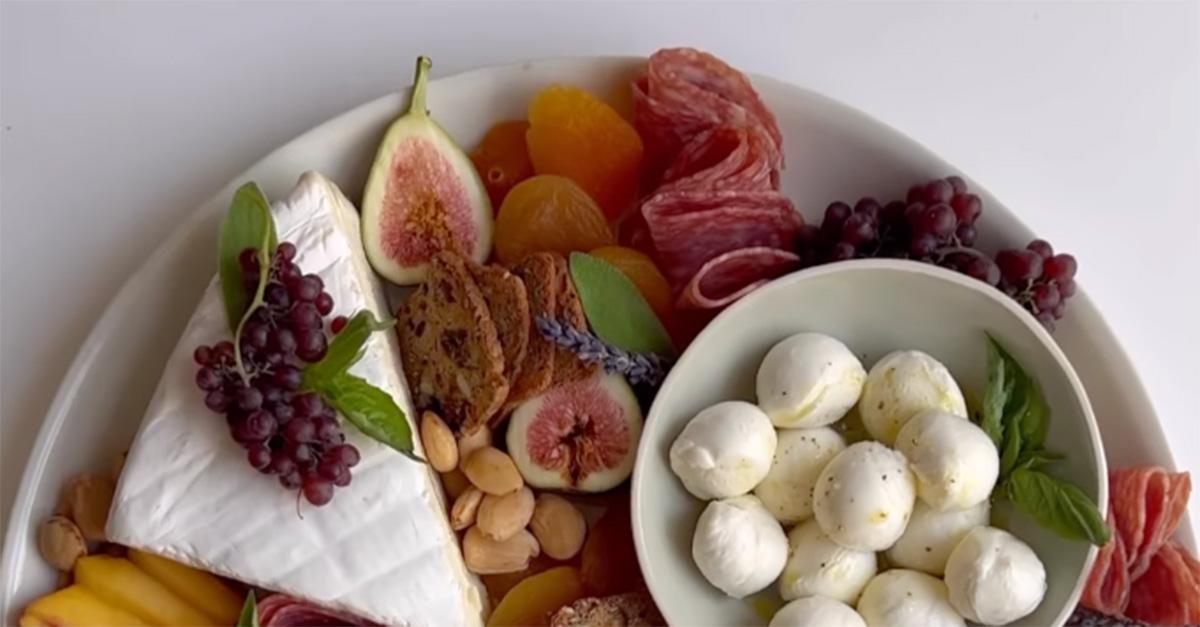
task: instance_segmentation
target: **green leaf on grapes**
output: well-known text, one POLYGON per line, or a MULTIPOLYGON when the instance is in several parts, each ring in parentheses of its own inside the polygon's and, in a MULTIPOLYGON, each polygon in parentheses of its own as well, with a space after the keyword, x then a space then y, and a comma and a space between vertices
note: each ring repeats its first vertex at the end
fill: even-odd
POLYGON ((413 453, 413 435, 406 415, 389 394, 357 376, 343 372, 314 382, 315 390, 342 415, 366 435, 417 461, 423 461, 413 453))
POLYGON ((674 356, 675 350, 669 335, 656 315, 634 284, 626 275, 603 259, 583 253, 571 253, 570 258, 570 274, 579 296, 589 324, 597 337, 614 346, 633 352, 654 353, 669 357, 674 356))
POLYGON ((1043 526, 1068 539, 1086 541, 1101 547, 1110 540, 1111 532, 1094 501, 1076 486, 1037 470, 1017 468, 1005 483, 1005 491, 1016 508, 1043 526))
POLYGON ((305 385, 311 387, 311 383, 332 377, 346 371, 362 357, 366 343, 372 333, 390 328, 395 325, 395 320, 378 321, 371 311, 363 310, 355 315, 331 341, 324 357, 320 360, 306 367, 303 374, 305 385))
POLYGON ((248 593, 242 610, 236 623, 236 627, 259 627, 259 620, 255 594, 252 589, 248 593))
POLYGON ((250 182, 240 187, 236 192, 230 207, 221 224, 218 245, 218 264, 219 278, 227 319, 231 332, 236 332, 238 326, 250 306, 251 300, 244 287, 242 270, 237 257, 247 248, 259 249, 261 262, 264 253, 268 257, 277 244, 277 238, 275 226, 268 201, 256 183, 250 182))

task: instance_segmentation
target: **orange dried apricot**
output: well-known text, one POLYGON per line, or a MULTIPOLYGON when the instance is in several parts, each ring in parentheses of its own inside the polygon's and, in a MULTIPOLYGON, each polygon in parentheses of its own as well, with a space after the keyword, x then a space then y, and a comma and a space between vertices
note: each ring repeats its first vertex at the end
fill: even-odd
POLYGON ((599 517, 589 532, 581 556, 580 573, 588 594, 594 596, 607 596, 636 590, 645 587, 633 541, 630 510, 627 498, 622 502, 618 502, 599 517))
POLYGON ((558 174, 574 180, 595 199, 609 219, 614 221, 629 209, 637 194, 639 169, 643 154, 642 141, 635 128, 610 106, 584 89, 570 86, 552 85, 543 89, 535 96, 528 109, 530 127, 526 135, 529 154, 537 174, 558 174))
POLYGON ((511 626, 518 627, 548 625, 549 614, 585 596, 580 572, 572 566, 563 566, 541 572, 523 580, 508 591, 487 621, 489 627, 511 626))
POLYGON ((621 246, 606 246, 592 250, 590 254, 600 258, 614 266, 629 278, 661 320, 665 320, 669 317, 671 309, 671 290, 667 281, 649 256, 634 249, 621 246))
POLYGON ((499 122, 489 129, 481 142, 470 155, 471 159, 487 190, 494 210, 498 211, 506 194, 518 183, 534 174, 526 143, 526 133, 530 124, 523 120, 499 122))
POLYGON ((519 183, 506 196, 494 225, 494 248, 496 256, 501 263, 515 263, 532 252, 556 252, 564 255, 574 251, 586 251, 613 243, 613 235, 601 210, 587 193, 571 180, 561 176, 538 175, 519 183))

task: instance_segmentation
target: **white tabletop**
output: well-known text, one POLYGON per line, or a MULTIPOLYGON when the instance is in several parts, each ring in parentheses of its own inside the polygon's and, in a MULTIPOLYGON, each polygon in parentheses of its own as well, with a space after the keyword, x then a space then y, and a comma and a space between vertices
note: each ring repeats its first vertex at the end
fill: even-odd
MULTIPOLYGON (((1200 360, 1200 9, 1198 3, 1157 3, 792 5, 707 4, 449 3, 412 5, 347 3, 3 3, 0 12, 0 154, 2 370, 2 490, 0 518, 5 521, 37 428, 78 346, 118 287, 183 217, 228 180, 274 147, 337 113, 407 84, 413 56, 431 55, 437 76, 480 65, 547 56, 646 53, 666 45, 691 45, 711 50, 737 66, 804 85, 860 108, 920 140, 990 188, 1046 239, 1081 259, 1080 277, 1133 358, 1164 425, 1180 467, 1200 471, 1200 360)), ((1191 501, 1192 520, 1200 521, 1200 496, 1191 501)))

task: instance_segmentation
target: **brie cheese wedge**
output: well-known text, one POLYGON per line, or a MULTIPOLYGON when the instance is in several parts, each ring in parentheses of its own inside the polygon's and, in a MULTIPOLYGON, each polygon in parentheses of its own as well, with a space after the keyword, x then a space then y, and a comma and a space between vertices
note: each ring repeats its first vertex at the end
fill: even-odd
MULTIPOLYGON (((275 476, 257 473, 247 462, 245 450, 231 438, 224 418, 206 408, 194 378, 197 368, 191 355, 196 347, 230 338, 218 281, 213 281, 175 348, 130 451, 114 499, 107 528, 110 540, 266 589, 286 593, 385 625, 481 625, 486 597, 477 579, 467 571, 455 536, 448 523, 444 498, 434 471, 367 437, 343 419, 343 430, 362 455, 349 486, 337 489, 331 503, 316 508, 299 499, 296 491, 282 488, 275 476)), ((334 184, 317 173, 306 173, 287 199, 272 206, 280 241, 292 241, 298 250, 296 262, 304 273, 318 273, 335 302, 334 315, 348 315, 366 308, 382 319, 390 317, 382 286, 369 266, 362 247, 358 214, 334 184)), ((381 331, 370 336, 360 361, 349 370, 390 394, 408 417, 420 455, 415 420, 417 415, 404 382, 396 334, 381 331)))

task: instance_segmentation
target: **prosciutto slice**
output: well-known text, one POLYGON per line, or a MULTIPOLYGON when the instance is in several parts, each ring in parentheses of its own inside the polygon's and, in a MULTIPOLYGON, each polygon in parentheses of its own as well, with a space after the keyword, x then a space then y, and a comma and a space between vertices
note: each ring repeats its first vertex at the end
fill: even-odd
POLYGON ((710 309, 722 307, 733 302, 769 281, 799 268, 801 259, 795 253, 767 247, 751 247, 737 249, 721 255, 705 263, 684 289, 676 306, 682 308, 710 309))
POLYGON ((374 626, 374 624, 349 614, 320 607, 290 596, 281 594, 272 594, 258 604, 259 623, 263 627, 341 627, 374 626))

